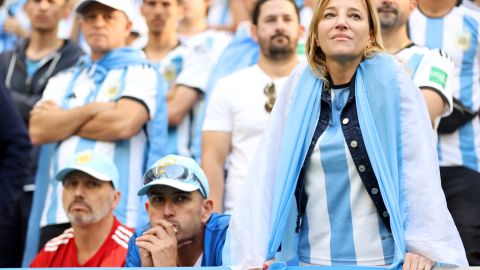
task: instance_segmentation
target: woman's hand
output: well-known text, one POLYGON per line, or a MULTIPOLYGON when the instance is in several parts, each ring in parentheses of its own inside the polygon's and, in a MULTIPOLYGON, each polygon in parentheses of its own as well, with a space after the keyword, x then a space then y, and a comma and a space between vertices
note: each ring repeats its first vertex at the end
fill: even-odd
POLYGON ((431 270, 434 264, 434 262, 427 258, 423 256, 416 254, 407 252, 405 256, 405 258, 402 270, 431 270))

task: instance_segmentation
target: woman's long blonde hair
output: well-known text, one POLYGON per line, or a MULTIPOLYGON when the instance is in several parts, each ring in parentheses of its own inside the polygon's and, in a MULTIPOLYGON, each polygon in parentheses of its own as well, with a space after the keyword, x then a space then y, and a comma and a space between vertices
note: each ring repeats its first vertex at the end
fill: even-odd
MULTIPOLYGON (((321 48, 317 44, 317 28, 323 13, 330 0, 318 0, 318 2, 311 22, 305 47, 308 61, 314 74, 328 85, 328 74, 325 55, 321 48)), ((373 34, 373 40, 370 46, 366 48, 363 54, 365 58, 369 58, 384 50, 383 43, 381 36, 381 30, 377 12, 373 0, 363 0, 366 4, 369 15, 369 23, 370 33, 373 34)))

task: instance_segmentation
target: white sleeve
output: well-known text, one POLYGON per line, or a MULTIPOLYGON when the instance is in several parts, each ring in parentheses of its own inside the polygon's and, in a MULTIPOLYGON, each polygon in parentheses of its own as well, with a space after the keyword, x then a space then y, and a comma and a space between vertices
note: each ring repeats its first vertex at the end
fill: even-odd
POLYGON ((210 98, 208 102, 204 121, 203 126, 203 131, 224 131, 229 132, 233 131, 233 116, 231 110, 229 99, 230 93, 228 85, 231 81, 228 77, 219 81, 216 85, 213 90, 210 98))
POLYGON ((125 80, 125 87, 120 97, 121 98, 130 98, 137 101, 141 103, 145 106, 149 113, 151 120, 154 117, 156 109, 156 98, 159 87, 158 84, 157 74, 152 67, 141 65, 143 66, 137 66, 129 67, 125 80))
POLYGON ((452 101, 452 87, 454 72, 454 63, 450 57, 443 51, 439 49, 432 49, 425 54, 422 59, 413 78, 414 82, 420 89, 425 88, 430 89, 438 93, 446 103, 442 115, 443 116, 449 115, 453 108, 452 101))
POLYGON ((205 48, 201 45, 197 45, 190 48, 183 59, 183 67, 176 79, 176 83, 200 90, 203 93, 205 93, 207 83, 214 65, 214 61, 210 55, 205 48))

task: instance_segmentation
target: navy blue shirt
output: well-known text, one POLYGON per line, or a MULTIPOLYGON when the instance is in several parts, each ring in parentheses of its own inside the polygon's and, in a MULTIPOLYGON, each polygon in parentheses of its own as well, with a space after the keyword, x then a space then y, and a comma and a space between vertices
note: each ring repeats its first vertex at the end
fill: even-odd
POLYGON ((5 210, 5 207, 13 206, 15 201, 18 200, 23 192, 23 187, 27 180, 29 174, 30 164, 30 157, 31 145, 26 128, 23 122, 12 98, 3 83, 0 83, 0 209, 5 210))

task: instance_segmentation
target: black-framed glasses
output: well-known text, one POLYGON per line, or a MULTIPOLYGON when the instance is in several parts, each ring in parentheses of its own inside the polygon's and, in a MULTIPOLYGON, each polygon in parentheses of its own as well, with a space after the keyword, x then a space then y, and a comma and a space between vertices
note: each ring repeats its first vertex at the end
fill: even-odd
POLYGON ((264 93, 267 97, 268 98, 266 102, 264 107, 267 112, 270 113, 272 110, 276 100, 276 93, 275 86, 273 82, 271 82, 266 85, 264 89, 264 93))
POLYGON ((186 183, 194 185, 198 184, 200 188, 200 192, 205 199, 207 195, 206 189, 202 183, 194 173, 189 169, 181 165, 177 164, 170 165, 162 165, 156 166, 152 168, 146 172, 143 178, 144 186, 155 180, 165 179, 169 179, 176 180, 186 183))

